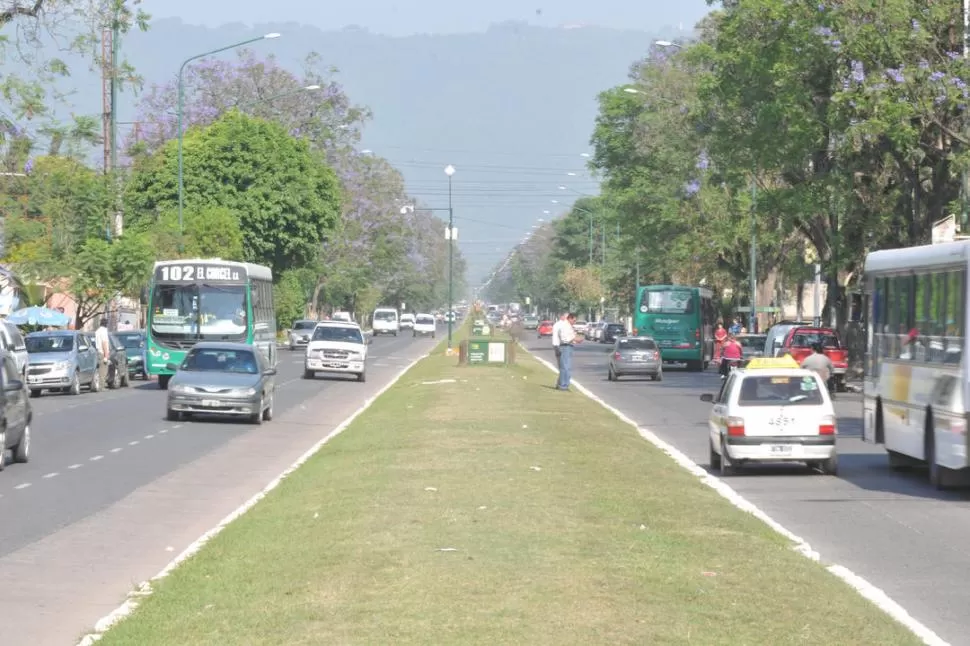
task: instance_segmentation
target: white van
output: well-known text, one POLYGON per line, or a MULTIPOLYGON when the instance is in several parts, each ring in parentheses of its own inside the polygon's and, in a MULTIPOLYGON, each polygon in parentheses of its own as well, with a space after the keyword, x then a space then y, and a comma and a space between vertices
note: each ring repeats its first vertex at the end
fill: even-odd
POLYGON ((394 337, 398 335, 400 328, 399 316, 398 311, 394 308, 376 308, 372 317, 372 329, 375 336, 382 334, 392 334, 394 337))

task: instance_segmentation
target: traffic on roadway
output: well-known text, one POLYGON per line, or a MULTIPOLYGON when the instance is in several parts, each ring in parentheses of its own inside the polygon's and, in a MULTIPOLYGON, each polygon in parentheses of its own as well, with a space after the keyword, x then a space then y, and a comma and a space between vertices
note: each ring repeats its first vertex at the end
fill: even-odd
MULTIPOLYGON (((960 547, 970 528, 970 493, 937 491, 921 471, 899 472, 890 469, 884 448, 862 442, 862 397, 855 393, 839 393, 831 402, 837 427, 838 476, 826 477, 825 455, 812 455, 813 468, 787 460, 767 463, 747 462, 742 469, 727 474, 730 486, 819 551, 827 561, 841 563, 874 584, 952 644, 963 643, 970 625, 965 609, 970 603, 970 594, 957 572, 970 571, 970 553, 960 547)), ((700 395, 719 395, 723 382, 715 369, 696 371, 684 363, 665 363, 660 383, 647 374, 610 379, 613 345, 588 341, 575 345, 572 364, 573 378, 594 394, 719 476, 721 472, 720 453, 711 451, 711 403, 698 402, 700 395)), ((526 334, 523 343, 538 356, 555 364, 551 340, 526 334)), ((815 383, 811 393, 824 392, 815 383)))

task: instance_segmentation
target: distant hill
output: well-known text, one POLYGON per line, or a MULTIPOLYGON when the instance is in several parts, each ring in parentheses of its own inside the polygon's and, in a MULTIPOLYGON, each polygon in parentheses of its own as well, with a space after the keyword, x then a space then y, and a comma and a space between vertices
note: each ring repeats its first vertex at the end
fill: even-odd
MULTIPOLYGON (((655 34, 593 27, 546 28, 517 23, 496 24, 485 33, 388 37, 353 28, 327 32, 297 24, 225 25, 216 29, 189 25, 175 19, 156 20, 148 32, 131 34, 123 41, 123 53, 149 84, 173 78, 183 58, 267 32, 281 32, 283 37, 253 45, 256 52, 276 55, 280 63, 297 71, 305 55, 313 50, 339 69, 338 77, 354 102, 371 107, 375 118, 365 131, 362 147, 391 160, 404 174, 412 193, 433 207, 447 208, 447 180, 442 168, 454 164, 454 207, 462 250, 469 263, 469 279, 477 281, 548 211, 558 209, 550 200, 571 201, 576 194, 558 189, 560 183, 582 193, 596 192, 596 182, 584 177, 584 157, 596 112, 596 94, 625 80, 630 65, 647 52, 653 40, 671 36, 669 28, 655 34)), ((100 113, 100 79, 76 65, 71 84, 77 88, 73 112, 100 113)), ((122 95, 121 122, 134 119, 134 96, 122 95)))

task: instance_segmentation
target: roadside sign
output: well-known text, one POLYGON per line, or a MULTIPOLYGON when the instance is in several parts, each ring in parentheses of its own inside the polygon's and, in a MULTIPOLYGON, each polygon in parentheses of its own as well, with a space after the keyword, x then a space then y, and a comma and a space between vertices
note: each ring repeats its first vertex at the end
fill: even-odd
POLYGON ((494 341, 486 339, 469 339, 463 343, 462 363, 470 365, 506 365, 513 360, 510 343, 506 341, 494 341))

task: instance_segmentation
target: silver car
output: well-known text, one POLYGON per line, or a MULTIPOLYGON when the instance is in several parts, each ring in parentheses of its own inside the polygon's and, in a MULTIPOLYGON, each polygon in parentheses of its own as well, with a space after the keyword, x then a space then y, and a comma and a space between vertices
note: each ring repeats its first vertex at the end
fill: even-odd
POLYGON ((643 376, 650 376, 653 381, 662 381, 663 376, 661 352, 655 340, 650 337, 639 337, 623 336, 616 339, 610 358, 608 377, 610 381, 616 381, 622 376, 632 375, 643 376))
POLYGON ((200 342, 191 348, 181 365, 167 364, 166 369, 175 372, 169 383, 167 399, 167 420, 178 421, 187 416, 198 414, 248 418, 251 423, 258 424, 272 419, 275 390, 276 369, 270 366, 262 352, 249 344, 218 342, 200 342))
POLYGON ((103 387, 98 370, 98 354, 93 344, 87 335, 81 332, 65 330, 36 332, 27 335, 25 342, 29 358, 26 377, 26 381, 31 397, 39 397, 44 389, 55 390, 76 395, 80 394, 82 387, 87 386, 90 392, 99 392, 103 387))
POLYGON ((311 320, 300 320, 294 322, 293 327, 289 332, 289 349, 294 352, 298 346, 306 346, 317 324, 317 321, 311 320))

